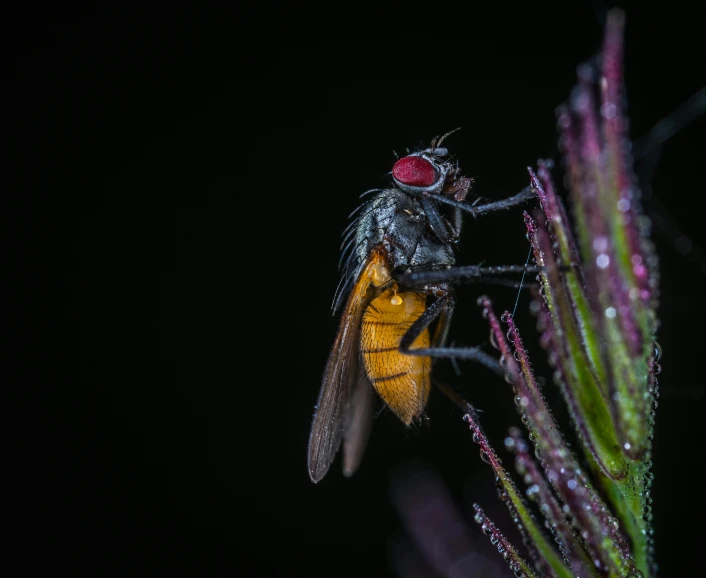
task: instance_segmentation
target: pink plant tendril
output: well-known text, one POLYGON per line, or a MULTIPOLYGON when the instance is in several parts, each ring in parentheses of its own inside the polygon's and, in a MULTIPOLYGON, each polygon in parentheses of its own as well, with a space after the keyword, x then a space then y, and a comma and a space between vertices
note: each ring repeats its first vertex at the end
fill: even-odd
MULTIPOLYGON (((568 102, 557 109, 560 148, 566 162, 567 210, 553 183, 550 163, 540 160, 536 169, 528 168, 530 184, 539 201, 539 208, 524 213, 524 222, 538 274, 532 292, 531 311, 535 315, 540 347, 546 353, 554 384, 560 390, 579 441, 575 448, 568 444, 545 399, 514 318, 507 311, 498 319, 487 296, 478 299, 507 382, 512 386, 515 404, 527 431, 526 439, 517 428, 511 428, 504 447, 515 454, 514 465, 526 490, 520 494, 483 432, 477 415, 469 411, 465 417, 481 450, 481 457, 494 468, 500 495, 520 531, 534 569, 522 567, 521 572, 560 577, 646 577, 655 575, 653 532, 651 525, 651 451, 661 351, 654 339, 657 328, 658 271, 646 218, 642 213, 627 140, 622 85, 622 11, 610 10, 600 62, 579 68, 577 85, 568 102)), ((496 529, 478 508, 480 521, 488 534, 501 543, 496 529)), ((516 551, 503 540, 501 548, 520 564, 516 551)))
MULTIPOLYGON (((507 380, 513 384, 516 405, 529 432, 529 436, 535 445, 535 452, 549 484, 563 502, 562 511, 571 515, 575 527, 581 534, 581 548, 585 549, 584 561, 590 559, 594 568, 599 571, 610 569, 616 573, 635 570, 629 549, 621 532, 617 520, 611 516, 608 508, 591 486, 566 444, 541 393, 530 366, 528 356, 511 315, 506 311, 501 318, 509 327, 506 339, 488 297, 482 297, 478 302, 483 308, 483 315, 488 321, 494 336, 493 342, 501 352, 501 362, 507 373, 507 380), (606 556, 603 550, 606 540, 610 540, 615 556, 606 556), (509 350, 511 343, 515 351, 509 350)), ((500 472, 499 460, 485 438, 481 437, 480 426, 474 427, 474 440, 481 445, 481 457, 492 465, 501 480, 508 478, 507 474, 500 472)), ((570 566, 582 558, 574 555, 570 566)), ((574 544, 573 549, 578 552, 579 546, 574 544)))
POLYGON ((505 537, 485 514, 482 509, 478 504, 473 504, 475 512, 474 520, 481 525, 482 532, 489 537, 491 543, 497 547, 498 551, 508 563, 509 567, 517 578, 538 578, 538 574, 535 573, 519 555, 513 546, 509 543, 505 537))

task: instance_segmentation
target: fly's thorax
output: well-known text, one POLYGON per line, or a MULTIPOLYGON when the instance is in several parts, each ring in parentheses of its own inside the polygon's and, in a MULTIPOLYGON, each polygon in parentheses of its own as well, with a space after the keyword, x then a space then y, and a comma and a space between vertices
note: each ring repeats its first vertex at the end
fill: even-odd
POLYGON ((454 265, 455 257, 451 246, 441 241, 431 230, 426 216, 419 202, 404 192, 396 189, 387 189, 378 194, 371 202, 364 215, 360 218, 356 233, 356 258, 361 263, 365 262, 371 250, 381 244, 385 249, 391 271, 403 271, 409 269, 442 269, 454 265))

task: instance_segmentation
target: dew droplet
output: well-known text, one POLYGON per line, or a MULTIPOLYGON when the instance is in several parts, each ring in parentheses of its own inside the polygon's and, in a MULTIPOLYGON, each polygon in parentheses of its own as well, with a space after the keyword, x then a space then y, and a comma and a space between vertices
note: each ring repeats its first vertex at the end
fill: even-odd
POLYGON ((601 114, 605 119, 610 120, 615 119, 618 115, 618 109, 616 105, 612 103, 604 103, 600 109, 601 114))
POLYGON ((593 239, 592 247, 595 251, 600 253, 604 253, 608 249, 609 243, 607 237, 603 236, 598 236, 593 239))
POLYGON ((654 362, 656 363, 661 359, 662 353, 662 349, 660 345, 657 341, 653 341, 652 343, 653 349, 653 354, 654 362))
POLYGON ((499 347, 496 338, 495 333, 491 327, 489 341, 491 346, 498 351, 499 347))

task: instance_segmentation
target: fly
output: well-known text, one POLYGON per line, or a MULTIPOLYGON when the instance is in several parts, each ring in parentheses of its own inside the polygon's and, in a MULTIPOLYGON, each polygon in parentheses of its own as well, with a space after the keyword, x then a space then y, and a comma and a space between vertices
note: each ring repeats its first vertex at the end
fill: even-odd
POLYGON ((342 444, 344 476, 351 476, 359 467, 370 433, 376 400, 378 396, 403 423, 410 425, 422 415, 431 389, 432 357, 453 357, 480 361, 492 366, 498 362, 477 348, 444 348, 455 301, 451 280, 502 273, 523 272, 525 267, 455 267, 455 244, 460 234, 462 211, 478 215, 513 206, 529 199, 533 195, 529 187, 513 197, 493 203, 475 206, 464 202, 473 181, 461 175, 457 164, 448 160, 448 150, 440 146, 448 134, 432 141, 430 148, 400 158, 392 168, 392 187, 380 190, 360 208, 344 235, 344 268, 334 302, 334 311, 343 308, 337 335, 326 365, 311 429, 308 452, 308 469, 312 481, 317 482, 324 477, 342 444), (440 206, 451 206, 450 215, 443 214, 440 206))

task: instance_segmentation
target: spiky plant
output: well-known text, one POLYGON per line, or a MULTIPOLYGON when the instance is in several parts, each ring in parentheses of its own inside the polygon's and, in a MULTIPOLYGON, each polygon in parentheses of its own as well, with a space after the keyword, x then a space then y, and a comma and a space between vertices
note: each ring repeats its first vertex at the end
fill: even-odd
POLYGON ((579 68, 578 83, 568 105, 558 108, 560 141, 567 168, 568 198, 572 221, 555 190, 547 163, 540 162, 536 170, 529 169, 530 180, 542 207, 523 215, 535 262, 541 269, 532 303, 543 347, 576 429, 580 452, 569 446, 547 404, 512 316, 507 311, 498 319, 488 298, 479 299, 483 310, 527 432, 511 429, 504 445, 515 454, 515 467, 525 489, 522 493, 491 448, 471 407, 466 417, 484 459, 495 471, 499 490, 523 536, 531 560, 525 560, 476 504, 476 519, 518 576, 593 577, 654 576, 652 529, 650 525, 651 443, 660 351, 656 343, 658 286, 656 259, 649 237, 649 224, 642 212, 630 153, 622 89, 623 12, 609 12, 599 65, 579 68))

